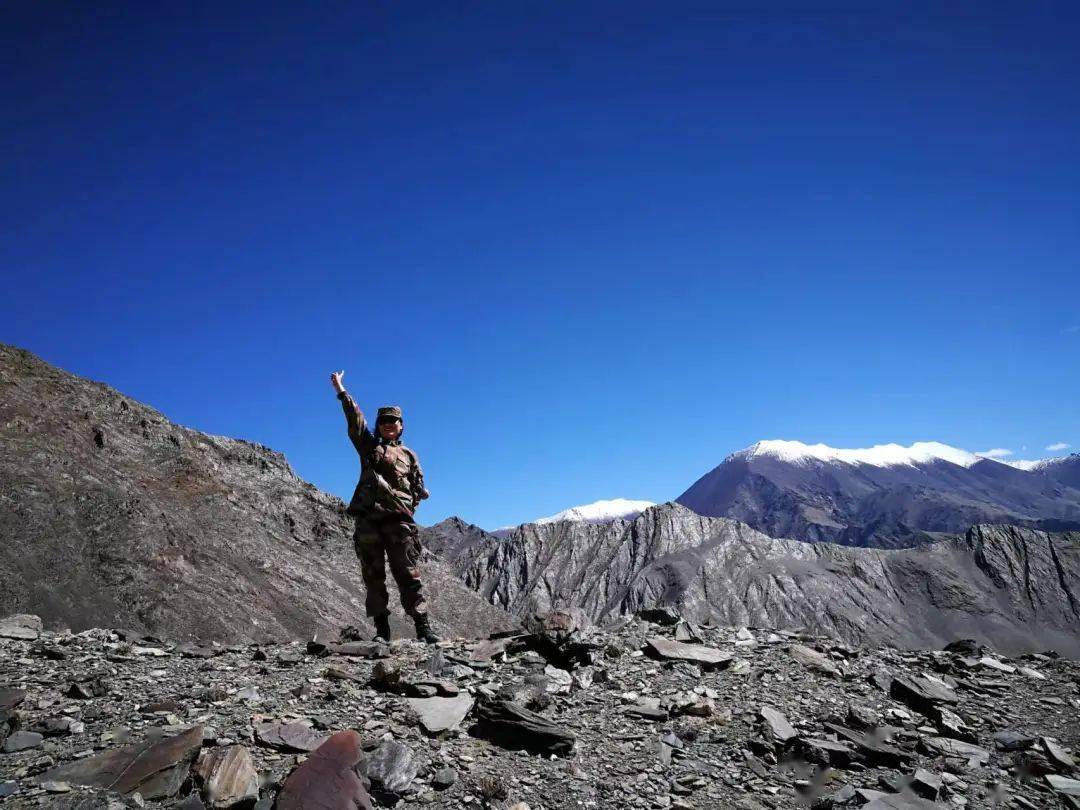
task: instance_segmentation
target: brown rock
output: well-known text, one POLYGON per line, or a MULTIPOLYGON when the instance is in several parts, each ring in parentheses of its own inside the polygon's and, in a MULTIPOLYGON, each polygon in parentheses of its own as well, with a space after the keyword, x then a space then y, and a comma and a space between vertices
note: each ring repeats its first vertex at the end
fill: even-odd
POLYGON ((289 775, 276 801, 276 810, 373 810, 371 799, 358 772, 362 759, 360 735, 352 730, 335 733, 289 775))
POLYGON ((203 736, 203 726, 197 726, 175 736, 151 743, 147 742, 106 751, 98 755, 52 768, 38 777, 38 781, 64 781, 74 784, 103 788, 126 794, 138 791, 146 799, 164 798, 175 794, 185 780, 189 766, 201 747, 203 736))
POLYGON ((214 808, 230 808, 257 800, 259 791, 259 778, 252 759, 247 750, 241 745, 235 745, 224 748, 204 750, 200 756, 196 765, 196 772, 202 782, 204 795, 208 806, 214 808))

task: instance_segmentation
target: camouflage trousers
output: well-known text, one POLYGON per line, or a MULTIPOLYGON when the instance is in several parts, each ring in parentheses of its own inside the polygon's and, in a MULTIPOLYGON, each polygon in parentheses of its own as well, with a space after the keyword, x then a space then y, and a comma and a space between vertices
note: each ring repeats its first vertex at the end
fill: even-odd
POLYGON ((362 575, 366 590, 365 606, 368 617, 380 616, 389 612, 389 600, 386 584, 386 565, 387 561, 398 588, 402 606, 406 614, 415 617, 426 615, 427 609, 419 569, 421 550, 417 526, 411 519, 393 515, 362 515, 357 518, 354 536, 354 547, 361 564, 362 575))

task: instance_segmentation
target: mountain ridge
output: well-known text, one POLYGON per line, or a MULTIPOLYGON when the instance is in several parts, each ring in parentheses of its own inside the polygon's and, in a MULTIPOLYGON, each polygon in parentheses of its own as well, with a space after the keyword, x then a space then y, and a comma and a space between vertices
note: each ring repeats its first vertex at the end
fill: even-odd
MULTIPOLYGON (((341 500, 298 478, 282 453, 244 440, 214 436, 172 423, 159 412, 105 385, 62 371, 22 349, 0 344, 0 538, 0 568, 6 572, 6 586, 0 593, 0 613, 38 613, 46 622, 78 630, 96 626, 125 627, 166 636, 232 640, 289 639, 336 631, 345 624, 364 625, 361 574, 352 547, 352 523, 341 500)), ((428 557, 422 565, 436 620, 445 628, 465 634, 513 626, 511 618, 474 596, 437 560, 428 557)), ((342 434, 342 461, 352 454, 342 434)), ((327 419, 341 417, 328 406, 327 419)))
POLYGON ((1068 456, 1030 471, 938 443, 917 443, 909 447, 887 445, 851 450, 792 442, 760 442, 730 456, 696 481, 675 500, 704 516, 724 516, 739 519, 771 536, 858 546, 907 547, 931 540, 935 534, 960 532, 977 523, 1007 524, 1066 530, 1080 530, 1080 471, 1080 456, 1068 456))
POLYGON ((563 523, 524 525, 501 539, 455 518, 422 531, 424 542, 485 599, 520 617, 554 608, 581 608, 593 621, 602 622, 648 609, 672 606, 693 622, 809 630, 857 644, 885 643, 912 648, 939 647, 963 635, 1005 650, 1026 652, 1051 647, 1071 656, 1080 656, 1080 533, 1052 533, 1012 526, 977 526, 918 548, 889 550, 855 548, 771 538, 734 519, 704 517, 674 502, 649 509, 634 520, 605 524, 563 523))

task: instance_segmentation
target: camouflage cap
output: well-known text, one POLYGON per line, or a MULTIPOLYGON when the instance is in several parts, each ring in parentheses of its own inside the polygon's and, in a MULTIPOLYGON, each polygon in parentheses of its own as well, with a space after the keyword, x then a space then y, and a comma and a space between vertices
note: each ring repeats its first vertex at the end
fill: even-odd
POLYGON ((398 405, 379 407, 377 414, 377 421, 380 421, 384 419, 394 419, 403 420, 402 410, 398 405))

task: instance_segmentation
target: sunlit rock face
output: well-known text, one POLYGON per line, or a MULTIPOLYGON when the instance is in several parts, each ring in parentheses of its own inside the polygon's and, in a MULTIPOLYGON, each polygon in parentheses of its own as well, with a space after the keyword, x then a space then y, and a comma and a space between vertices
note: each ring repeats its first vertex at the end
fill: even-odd
POLYGON ((703 517, 675 503, 648 509, 635 520, 599 525, 576 522, 523 525, 501 539, 454 518, 423 531, 424 542, 485 599, 517 616, 554 607, 580 607, 597 623, 648 608, 672 605, 694 622, 810 630, 855 643, 886 643, 904 647, 938 647, 958 637, 972 637, 1008 652, 1055 649, 1070 655, 1080 651, 1080 532, 1051 533, 1029 528, 982 525, 916 548, 890 550, 857 548, 770 538, 737 520, 703 517))

